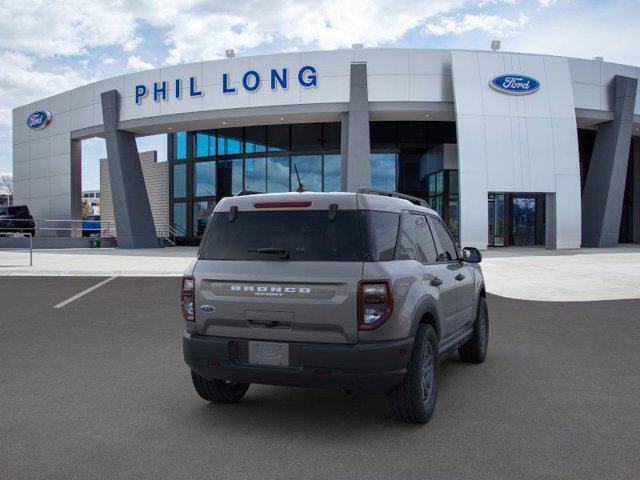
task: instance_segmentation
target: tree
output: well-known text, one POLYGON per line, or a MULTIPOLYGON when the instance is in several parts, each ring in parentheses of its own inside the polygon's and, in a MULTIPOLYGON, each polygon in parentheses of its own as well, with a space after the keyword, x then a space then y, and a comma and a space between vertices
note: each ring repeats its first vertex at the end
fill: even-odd
POLYGON ((4 204, 6 202, 7 206, 11 204, 14 197, 13 176, 10 174, 4 173, 0 173, 0 196, 4 197, 4 201, 0 202, 0 204, 4 204))
POLYGON ((87 200, 83 198, 82 203, 82 216, 85 217, 88 215, 92 214, 92 210, 87 200))

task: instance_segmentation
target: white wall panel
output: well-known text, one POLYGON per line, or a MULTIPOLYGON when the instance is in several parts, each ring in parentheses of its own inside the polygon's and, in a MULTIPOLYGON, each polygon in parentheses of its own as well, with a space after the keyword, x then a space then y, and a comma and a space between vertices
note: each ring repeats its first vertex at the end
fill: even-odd
POLYGON ((40 178, 44 178, 49 176, 49 156, 29 161, 30 178, 33 179, 40 178))
POLYGON ((405 49, 383 49, 373 48, 369 49, 354 50, 354 62, 367 62, 367 75, 404 75, 409 74, 409 50, 405 49))
POLYGON ((50 193, 49 186, 49 178, 39 178, 37 179, 29 179, 30 185, 31 198, 40 198, 49 197, 50 193))
POLYGON ((410 75, 409 79, 410 83, 410 101, 447 102, 453 102, 453 88, 450 76, 436 75, 410 75))
POLYGON ((369 100, 371 102, 402 101, 409 101, 410 97, 409 79, 409 75, 389 75, 391 74, 382 75, 372 74, 368 73, 367 83, 369 100))
POLYGON ((426 50, 416 49, 414 50, 409 50, 409 73, 413 75, 451 75, 450 50, 426 50))
POLYGON ((44 157, 48 157, 50 153, 49 144, 49 138, 44 138, 30 142, 30 152, 29 159, 31 160, 44 157))
MULTIPOLYGON (((240 83, 244 74, 250 69, 249 66, 250 57, 242 57, 223 60, 210 61, 202 63, 202 83, 204 86, 217 85, 221 86, 224 72, 228 74, 231 83, 240 83)), ((221 93, 223 89, 214 89, 214 92, 221 93)))
POLYGON ((319 51, 313 52, 300 52, 300 58, 301 66, 314 66, 317 70, 319 77, 348 76, 350 75, 350 65, 354 58, 354 50, 336 50, 338 51, 326 52, 319 51))
POLYGON ((29 161, 30 153, 30 145, 29 141, 28 143, 15 144, 13 147, 13 164, 29 161))
POLYGON ((75 89, 70 91, 70 110, 75 110, 94 104, 94 84, 92 83, 75 89))
MULTIPOLYGON (((463 244, 474 244, 485 248, 487 240, 487 195, 489 191, 518 192, 557 192, 556 165, 568 172, 578 167, 577 144, 572 143, 571 138, 576 136, 575 112, 569 68, 567 59, 525 55, 482 52, 464 52, 452 51, 452 73, 457 123, 459 160, 461 180, 461 240, 463 244), (488 84, 494 77, 509 73, 528 75, 542 83, 539 91, 533 94, 516 96, 494 91, 488 84), (481 183, 484 174, 484 191, 480 194, 477 184, 472 184, 471 179, 481 183), (465 200, 468 196, 465 185, 470 188, 473 201, 465 200), (554 142, 556 135, 561 141, 554 142)), ((579 246, 579 232, 571 231, 569 226, 555 231, 567 237, 557 240, 558 245, 579 246)), ((562 188, 572 179, 578 178, 577 188, 579 192, 579 177, 572 175, 566 178, 562 188)), ((562 206, 564 216, 573 207, 562 206)), ((566 198, 572 195, 558 193, 558 198, 566 198)))
POLYGON ((49 178, 50 186, 50 193, 52 196, 65 195, 71 195, 71 177, 68 175, 59 175, 55 176, 49 178))
POLYGON ((485 123, 486 146, 487 184, 489 191, 506 191, 514 185, 514 158, 510 143, 503 140, 505 136, 511 136, 511 123, 508 117, 476 117, 485 123))
POLYGON ((30 139, 30 131, 25 122, 13 125, 13 144, 28 142, 30 139))
POLYGON ((349 102, 350 76, 333 76, 329 77, 326 76, 317 78, 319 87, 300 88, 300 99, 302 104, 319 103, 349 102))
POLYGON ((51 176, 64 175, 71 175, 70 154, 68 153, 66 154, 54 155, 49 158, 49 173, 51 176))
POLYGON ((577 108, 599 110, 602 108, 602 102, 601 97, 602 87, 598 85, 574 83, 572 87, 575 106, 577 108))
POLYGON ((601 68, 603 62, 583 59, 577 59, 573 58, 569 60, 569 65, 572 82, 595 85, 601 85, 601 68))

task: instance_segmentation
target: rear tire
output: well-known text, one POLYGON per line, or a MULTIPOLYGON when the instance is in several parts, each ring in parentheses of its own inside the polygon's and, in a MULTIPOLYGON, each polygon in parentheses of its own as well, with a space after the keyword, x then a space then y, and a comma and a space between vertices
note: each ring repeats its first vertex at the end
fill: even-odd
POLYGON ((487 303, 485 297, 480 297, 472 335, 467 342, 458 349, 458 353, 461 360, 468 363, 482 363, 486 358, 489 334, 489 320, 487 303))
POLYGON ((192 381, 195 389, 199 396, 205 400, 215 403, 237 403, 243 398, 251 384, 246 383, 230 382, 218 379, 208 380, 191 370, 192 381))
POLYGON ((435 332, 431 326, 422 324, 418 329, 406 376, 402 384, 394 390, 387 394, 387 400, 394 415, 399 421, 423 424, 429 421, 434 411, 437 397, 438 358, 437 339, 435 332))

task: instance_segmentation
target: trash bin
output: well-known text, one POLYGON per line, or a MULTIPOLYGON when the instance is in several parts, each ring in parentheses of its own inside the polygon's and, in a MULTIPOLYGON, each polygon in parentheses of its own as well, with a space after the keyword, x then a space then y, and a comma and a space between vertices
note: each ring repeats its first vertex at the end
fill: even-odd
POLYGON ((101 242, 100 238, 94 238, 91 242, 91 248, 100 248, 101 246, 101 242))

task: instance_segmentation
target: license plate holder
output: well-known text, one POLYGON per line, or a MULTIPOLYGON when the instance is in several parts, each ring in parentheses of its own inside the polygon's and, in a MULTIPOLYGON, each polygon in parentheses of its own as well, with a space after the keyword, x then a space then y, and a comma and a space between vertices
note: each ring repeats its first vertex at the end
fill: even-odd
POLYGON ((248 358, 250 364, 263 365, 280 366, 289 367, 289 344, 287 343, 266 342, 256 341, 249 341, 248 358))

